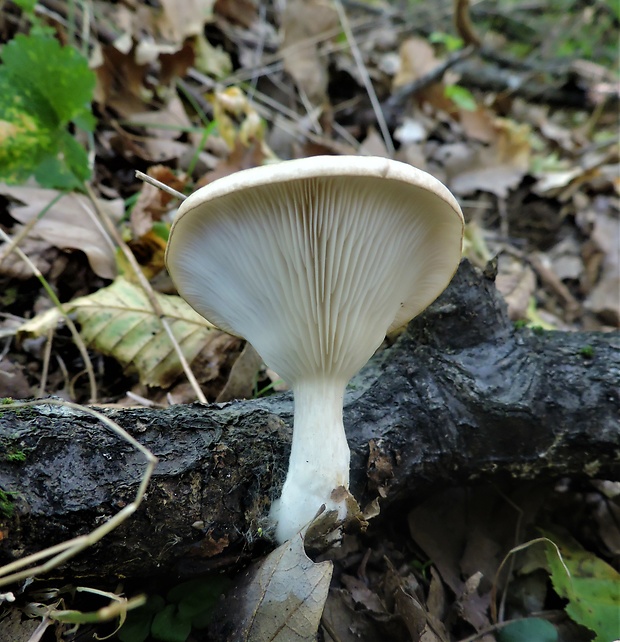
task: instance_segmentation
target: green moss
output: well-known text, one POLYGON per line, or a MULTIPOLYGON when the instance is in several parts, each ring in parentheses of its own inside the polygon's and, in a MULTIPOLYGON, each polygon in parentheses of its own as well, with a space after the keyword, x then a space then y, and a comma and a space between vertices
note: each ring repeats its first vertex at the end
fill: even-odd
POLYGON ((7 452, 5 456, 6 461, 17 463, 25 462, 26 458, 26 453, 21 450, 16 450, 11 452, 7 452))
POLYGON ((10 517, 13 515, 14 509, 14 503, 12 498, 14 497, 15 493, 4 491, 0 489, 0 516, 10 517))
POLYGON ((579 351, 579 355, 587 359, 589 359, 593 358, 594 354, 594 349, 591 345, 587 344, 586 343, 579 351))

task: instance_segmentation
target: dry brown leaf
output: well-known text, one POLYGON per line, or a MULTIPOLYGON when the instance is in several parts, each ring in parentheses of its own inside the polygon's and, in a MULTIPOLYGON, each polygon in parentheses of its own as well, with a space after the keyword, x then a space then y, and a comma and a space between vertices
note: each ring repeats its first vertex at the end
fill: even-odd
POLYGON ((322 40, 339 25, 338 14, 332 5, 322 0, 292 0, 287 3, 281 19, 281 29, 283 38, 280 53, 284 61, 284 68, 313 105, 321 105, 326 101, 328 80, 327 67, 328 62, 325 57, 321 57, 319 47, 322 40))
POLYGON ((32 396, 32 391, 21 366, 5 357, 0 360, 0 398, 4 398, 8 397, 16 399, 24 399, 32 396))
POLYGON ((97 76, 97 84, 95 90, 95 101, 104 106, 112 108, 123 117, 128 118, 143 112, 148 104, 156 97, 165 99, 175 95, 170 88, 176 78, 184 75, 187 69, 195 61, 192 44, 167 45, 144 41, 138 43, 121 39, 113 44, 102 46, 97 55, 94 68, 97 76))
MULTIPOLYGON (((393 90, 419 79, 435 69, 442 62, 436 56, 432 46, 427 40, 416 37, 412 37, 403 42, 399 50, 400 58, 400 67, 393 79, 393 90)), ((416 100, 421 103, 426 103, 434 109, 454 115, 458 114, 458 110, 450 99, 444 95, 444 81, 438 81, 416 92, 416 100)))
POLYGON ((492 145, 478 150, 471 164, 464 170, 452 175, 449 184, 453 192, 460 195, 470 194, 480 190, 493 193, 501 198, 505 198, 510 190, 516 188, 528 172, 531 152, 530 135, 530 130, 528 125, 516 123, 507 119, 497 118, 494 123, 497 135, 492 145))
POLYGON ((265 155, 263 147, 259 142, 253 142, 249 146, 243 145, 240 141, 236 141, 235 146, 227 159, 220 162, 214 170, 210 171, 198 181, 196 187, 198 188, 224 177, 241 170, 256 167, 262 165, 265 159, 265 155))
POLYGON ((533 271, 527 264, 509 255, 502 254, 498 260, 498 272, 495 281, 496 287, 503 297, 507 305, 509 318, 514 321, 525 319, 530 300, 536 289, 536 277, 533 271))
POLYGON ((43 634, 46 628, 53 625, 53 621, 49 619, 47 625, 42 624, 41 620, 27 618, 23 619, 23 614, 21 610, 15 607, 9 607, 7 612, 0 620, 0 642, 29 642, 32 640, 36 630, 41 626, 40 634, 43 634))
POLYGON ((160 5, 163 11, 155 13, 155 24, 162 37, 169 42, 180 45, 186 38, 201 34, 206 23, 212 20, 214 0, 160 0, 160 5))
POLYGON ((227 639, 233 639, 238 642, 315 642, 333 571, 333 563, 328 561, 316 564, 306 556, 302 536, 297 536, 276 549, 256 566, 247 572, 241 582, 228 596, 221 606, 220 616, 229 623, 234 623, 234 631, 228 631, 227 639))
POLYGON ((109 106, 124 117, 143 111, 145 103, 152 99, 152 94, 144 85, 148 65, 136 63, 133 46, 128 53, 122 51, 114 45, 103 45, 100 51, 100 62, 95 68, 97 79, 94 97, 96 102, 103 106, 109 106))
POLYGON ((620 221, 616 218, 599 211, 592 235, 592 239, 605 255, 599 280, 586 300, 586 306, 601 318, 604 322, 614 326, 620 326, 620 221))
POLYGON ((355 605, 348 591, 341 589, 331 589, 325 605, 324 616, 325 628, 333 632, 336 637, 331 637, 327 631, 324 640, 332 642, 354 642, 387 639, 383 635, 376 622, 364 611, 356 610, 355 605))
POLYGON ((258 372, 262 362, 262 358, 250 344, 246 343, 241 353, 233 365, 230 372, 228 379, 224 388, 216 398, 216 402, 220 403, 234 399, 245 399, 251 397, 254 389, 258 372))
MULTIPOLYGON (((66 258, 61 251, 44 240, 28 236, 20 242, 19 247, 47 280, 53 282, 62 272, 66 266, 66 258)), ((32 271, 28 264, 22 260, 16 252, 12 252, 8 256, 4 256, 5 245, 0 245, 0 275, 19 280, 27 280, 33 277, 32 271)))
POLYGON ((173 94, 162 108, 156 110, 142 111, 131 115, 130 124, 139 127, 144 127, 148 136, 164 139, 174 140, 179 138, 180 134, 184 129, 191 128, 192 123, 187 114, 182 102, 177 94, 173 94))
POLYGON ((460 110, 459 115, 459 121, 468 138, 474 139, 488 144, 492 143, 496 140, 498 133, 494 123, 496 117, 490 109, 479 105, 475 110, 460 110))
POLYGON ((252 0, 215 0, 214 12, 218 15, 228 19, 232 22, 238 24, 247 29, 251 27, 257 16, 257 10, 256 3, 252 0))
MULTIPOLYGON (((128 243, 129 247, 136 258, 145 276, 150 280, 162 272, 165 266, 165 257, 166 241, 153 231, 150 231, 140 237, 128 243)), ((128 279, 136 283, 138 278, 134 273, 133 269, 126 261, 125 256, 119 256, 118 259, 121 269, 128 279)))
POLYGON ((393 88, 397 88, 419 79, 421 77, 435 69, 441 62, 435 55, 434 47, 425 39, 416 37, 410 37, 401 44, 399 51, 400 61, 400 67, 393 79, 393 88))
POLYGON ((373 591, 360 579, 350 575, 343 574, 340 579, 344 585, 349 591, 352 598, 355 603, 362 606, 367 610, 379 614, 386 614, 387 612, 385 607, 378 595, 373 591))
MULTIPOLYGON (((61 196, 58 200, 35 225, 29 236, 44 240, 50 245, 63 249, 81 250, 85 253, 94 272, 103 278, 113 279, 116 274, 114 245, 102 228, 89 197, 75 193, 69 193, 61 196)), ((24 205, 15 205, 10 208, 11 216, 22 223, 26 223, 40 214, 61 192, 41 188, 0 185, 0 193, 22 202, 24 205)), ((119 221, 124 213, 124 203, 122 199, 108 200, 98 199, 99 206, 104 209, 113 221, 119 221)))

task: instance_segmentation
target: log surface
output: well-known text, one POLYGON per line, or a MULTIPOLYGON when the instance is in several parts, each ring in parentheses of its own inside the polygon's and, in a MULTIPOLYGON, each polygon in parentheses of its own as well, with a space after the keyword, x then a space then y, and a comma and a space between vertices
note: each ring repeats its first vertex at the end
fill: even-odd
MULTIPOLYGON (((383 505, 416 496, 432 488, 486 480, 559 478, 567 475, 620 480, 620 433, 618 426, 620 378, 620 341, 617 334, 544 332, 513 328, 492 282, 464 262, 448 290, 422 315, 414 321, 393 345, 379 353, 350 384, 345 401, 344 419, 352 454, 351 489, 362 505, 381 495, 383 505)), ((131 519, 56 574, 66 576, 144 576, 173 571, 185 577, 207 570, 230 567, 266 548, 263 530, 271 499, 277 496, 286 472, 292 421, 292 400, 289 393, 263 399, 216 405, 174 406, 166 410, 138 409, 104 411, 160 458, 144 502, 131 519)), ((10 462, 0 456, 0 490, 16 494, 13 515, 0 517, 0 564, 93 529, 133 499, 144 465, 142 456, 93 418, 70 409, 43 405, 11 411, 0 408, 0 455, 21 450, 26 454, 25 462, 10 462)))

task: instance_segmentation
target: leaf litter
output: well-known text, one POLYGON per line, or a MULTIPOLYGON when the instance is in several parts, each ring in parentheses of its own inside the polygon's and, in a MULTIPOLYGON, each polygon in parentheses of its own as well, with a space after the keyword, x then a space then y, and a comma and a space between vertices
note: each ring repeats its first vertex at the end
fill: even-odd
MULTIPOLYGON (((496 54, 495 67, 471 57, 440 75, 432 76, 461 47, 450 23, 451 7, 344 5, 364 64, 357 65, 333 4, 319 1, 258 6, 242 0, 185 0, 181 2, 97 4, 89 46, 91 65, 97 77, 94 183, 98 196, 131 248, 177 330, 186 355, 214 401, 249 395, 278 381, 239 340, 212 330, 177 298, 163 267, 163 247, 176 204, 165 194, 135 182, 133 169, 142 169, 183 192, 241 169, 283 158, 322 153, 387 153, 364 82, 370 80, 397 143, 396 157, 434 173, 460 196, 468 223, 466 255, 482 269, 497 255, 497 283, 514 322, 568 330, 608 330, 619 327, 620 281, 617 116, 609 106, 619 97, 602 38, 595 58, 587 61, 586 42, 575 42, 524 9, 499 3, 496 17, 504 29, 485 22, 483 42, 495 52, 523 45, 510 29, 526 29, 529 46, 540 65, 525 76, 496 54), (528 84, 537 73, 582 105, 575 109, 545 98, 535 105, 528 84), (565 47, 574 46, 566 62, 554 58, 552 43, 565 47), (499 70, 500 87, 483 84, 485 73, 499 70), (401 93, 419 82, 419 90, 401 93)), ((609 571, 601 571, 602 557, 618 565, 618 496, 605 481, 512 490, 508 496, 487 487, 438 491, 398 514, 391 513, 367 533, 346 535, 341 547, 311 561, 299 541, 271 552, 222 605, 230 613, 239 604, 241 640, 314 640, 318 629, 323 640, 526 641, 536 635, 577 642, 593 636, 570 622, 566 614, 587 627, 601 624, 576 611, 580 596, 562 579, 559 559, 532 546, 516 554, 508 572, 494 576, 511 549, 536 537, 536 528, 565 527, 580 543, 555 534, 566 567, 573 557, 582 560, 603 583, 609 571)), ((129 277, 128 268, 93 217, 88 197, 75 193, 65 195, 43 212, 59 193, 26 183, 4 186, 0 224, 13 236, 45 212, 19 245, 39 266, 81 326, 82 335, 96 358, 115 361, 125 371, 121 393, 107 382, 103 367, 98 378, 108 400, 162 404, 193 399, 143 292, 129 277)), ((56 346, 64 345, 57 311, 44 304, 42 293, 24 295, 28 274, 20 271, 14 254, 4 255, 0 245, 0 335, 6 343, 0 362, 0 396, 27 396, 38 389, 42 342, 57 333, 56 346)), ((567 16, 590 31, 609 18, 604 8, 573 7, 567 16)), ((376 462, 376 492, 389 495, 389 462, 376 462)), ((67 394, 68 387, 58 365, 45 392, 67 394)), ((597 586, 588 596, 606 604, 614 589, 597 586)), ((77 401, 87 398, 80 386, 70 393, 77 401)), ((3 17, 4 34, 15 31, 3 17)), ((58 33, 66 33, 67 26, 55 21, 58 33)), ((56 349, 59 364, 67 355, 56 349)))

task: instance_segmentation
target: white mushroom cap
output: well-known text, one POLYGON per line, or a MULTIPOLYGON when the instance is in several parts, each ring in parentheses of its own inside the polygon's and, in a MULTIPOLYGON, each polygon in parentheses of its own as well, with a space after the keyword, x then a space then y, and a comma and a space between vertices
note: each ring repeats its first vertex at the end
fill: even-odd
POLYGON ((204 317, 224 330, 248 339, 270 367, 291 384, 303 376, 333 373, 349 379, 368 360, 388 332, 405 324, 430 304, 446 287, 460 262, 463 222, 460 207, 450 192, 435 177, 403 163, 375 157, 328 156, 289 161, 238 172, 200 189, 183 201, 172 229, 166 255, 168 269, 180 294, 204 317))
POLYGON ((458 203, 444 185, 427 173, 400 162, 376 157, 326 156, 289 161, 238 172, 199 189, 182 203, 172 228, 166 255, 168 269, 178 290, 194 309, 214 324, 251 342, 268 365, 293 386, 295 394, 295 424, 289 472, 276 513, 278 540, 287 539, 311 519, 323 503, 342 512, 342 506, 329 504, 331 492, 339 485, 348 486, 349 452, 342 424, 342 398, 347 382, 368 360, 390 330, 398 328, 422 311, 444 290, 459 265, 464 221, 458 203))

